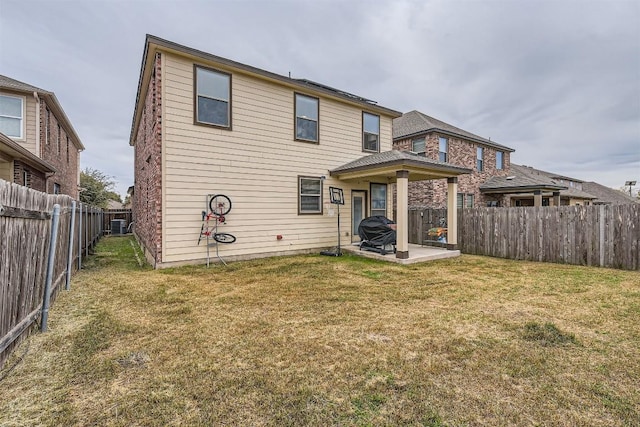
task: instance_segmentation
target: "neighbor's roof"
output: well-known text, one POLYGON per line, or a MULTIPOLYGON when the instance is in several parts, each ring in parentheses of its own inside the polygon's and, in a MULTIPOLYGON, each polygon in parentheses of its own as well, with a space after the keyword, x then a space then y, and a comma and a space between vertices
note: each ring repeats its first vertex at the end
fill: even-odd
POLYGON ((56 117, 60 118, 63 126, 67 132, 71 134, 73 143, 80 150, 84 150, 85 148, 66 114, 63 109, 54 93, 20 81, 11 78, 0 74, 0 89, 2 89, 31 94, 35 92, 49 102, 47 104, 51 109, 56 117))
POLYGON ((595 182, 583 182, 582 184, 583 190, 587 191, 591 195, 598 197, 592 202, 596 204, 612 204, 616 205, 623 204, 639 203, 638 200, 631 197, 619 190, 604 186, 595 182))
POLYGON ((395 140, 415 136, 429 132, 435 131, 452 136, 456 136, 499 149, 511 152, 515 150, 469 132, 434 118, 415 110, 413 110, 393 120, 393 139, 395 140))
POLYGON ((459 174, 467 174, 473 172, 469 169, 434 160, 406 151, 392 150, 364 156, 355 160, 338 167, 330 171, 332 175, 342 173, 368 169, 374 167, 401 165, 405 165, 426 168, 459 174))
POLYGON ((402 113, 379 105, 374 101, 319 83, 304 79, 297 79, 281 75, 185 46, 151 35, 147 34, 145 44, 140 74, 130 137, 130 145, 134 144, 137 128, 142 112, 141 105, 144 101, 150 77, 153 60, 156 51, 161 50, 170 51, 177 54, 208 63, 240 73, 257 76, 275 83, 299 90, 303 90, 308 93, 319 94, 358 106, 364 110, 393 117, 399 117, 402 113))
MULTIPOLYGON (((528 192, 536 190, 547 191, 559 191, 561 196, 585 199, 595 199, 595 196, 573 187, 569 187, 559 181, 557 174, 546 172, 528 166, 518 165, 511 162, 508 176, 492 177, 484 183, 480 185, 480 190, 485 193, 496 192, 512 193, 521 192, 528 192)), ((574 180, 572 178, 562 177, 564 179, 574 180)), ((578 180, 573 181, 580 182, 578 180)))
POLYGON ((56 169, 51 165, 38 157, 4 134, 0 132, 0 152, 4 152, 13 158, 19 160, 40 171, 45 173, 50 172, 56 172, 56 169))

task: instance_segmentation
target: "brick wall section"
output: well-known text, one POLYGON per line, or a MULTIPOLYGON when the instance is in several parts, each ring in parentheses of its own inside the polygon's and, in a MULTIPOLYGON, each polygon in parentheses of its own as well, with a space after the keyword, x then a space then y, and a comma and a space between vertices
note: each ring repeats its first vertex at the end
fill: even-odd
POLYGON ((65 130, 64 126, 55 116, 53 112, 48 107, 45 101, 41 101, 40 106, 40 153, 39 157, 50 164, 56 169, 56 173, 48 178, 46 182, 46 193, 54 193, 54 184, 60 184, 60 194, 66 194, 77 200, 79 197, 79 189, 78 174, 79 170, 78 157, 78 148, 74 143, 72 135, 65 130))
MULTIPOLYGON (((426 149, 426 157, 431 159, 438 160, 439 150, 439 136, 448 138, 448 151, 449 157, 448 162, 454 165, 472 169, 473 173, 458 176, 458 193, 465 193, 465 206, 468 194, 474 194, 474 207, 486 206, 488 201, 497 201, 504 206, 501 196, 485 195, 480 193, 479 186, 493 176, 505 176, 509 174, 510 156, 508 151, 504 151, 503 158, 504 165, 502 170, 496 170, 496 155, 497 149, 464 139, 434 132, 425 135, 426 149), (484 167, 482 172, 477 172, 476 156, 478 146, 484 147, 484 167)), ((428 207, 439 208, 446 207, 447 201, 447 183, 446 179, 409 182, 409 207, 428 207)), ((412 140, 418 137, 397 140, 393 142, 393 148, 402 151, 410 150, 412 146, 412 140)))
POLYGON ((17 160, 14 163, 14 183, 32 188, 32 189, 43 192, 46 192, 46 177, 44 173, 32 168, 28 165, 24 164, 17 160), (27 173, 27 182, 24 182, 24 171, 28 172, 27 173))
POLYGON ((132 207, 135 232, 138 238, 147 251, 146 255, 158 263, 162 262, 162 174, 161 165, 162 156, 161 73, 161 55, 157 54, 147 92, 134 146, 135 160, 135 179, 133 201, 132 207))

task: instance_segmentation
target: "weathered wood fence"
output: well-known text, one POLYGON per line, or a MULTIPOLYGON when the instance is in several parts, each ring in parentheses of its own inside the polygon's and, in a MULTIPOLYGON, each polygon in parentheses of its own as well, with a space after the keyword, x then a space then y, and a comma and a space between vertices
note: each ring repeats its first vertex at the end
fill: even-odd
MULTIPOLYGON (((458 244, 463 253, 482 255, 513 259, 607 267, 640 271, 640 204, 621 205, 491 208, 458 209, 458 244)), ((413 211, 409 211, 410 224, 421 223, 421 228, 410 231, 410 243, 423 244, 426 217, 431 217, 431 210, 413 211)), ((446 210, 436 210, 433 215, 446 218, 446 210)))
POLYGON ((14 348, 26 337, 35 322, 42 322, 43 308, 45 304, 45 284, 49 282, 49 302, 53 302, 62 286, 69 288, 71 275, 81 267, 83 257, 87 256, 101 235, 101 210, 75 202, 69 196, 44 194, 0 179, 0 368, 14 348), (55 247, 51 247, 54 204, 60 206, 57 234, 55 238, 55 247), (53 262, 48 269, 50 256, 53 262))
POLYGON ((105 209, 103 212, 103 230, 106 235, 112 232, 111 227, 111 221, 116 219, 120 219, 125 221, 125 227, 127 227, 131 224, 132 220, 132 209, 105 209))

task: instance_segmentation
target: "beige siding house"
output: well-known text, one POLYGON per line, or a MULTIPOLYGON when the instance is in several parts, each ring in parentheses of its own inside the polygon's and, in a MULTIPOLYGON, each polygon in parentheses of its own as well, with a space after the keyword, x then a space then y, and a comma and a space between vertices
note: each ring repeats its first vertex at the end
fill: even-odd
MULTIPOLYGON (((369 100, 313 82, 285 77, 147 35, 130 140, 135 149, 135 182, 133 196, 135 233, 145 250, 147 258, 157 267, 204 262, 207 250, 199 241, 203 211, 207 209, 207 194, 225 194, 234 204, 219 231, 236 235, 234 244, 219 245, 220 255, 229 260, 314 251, 337 245, 337 220, 334 207, 329 202, 329 186, 343 188, 346 203, 341 208, 341 242, 345 245, 357 240, 357 224, 370 213, 392 215, 390 184, 396 181, 396 171, 411 167, 423 174, 433 166, 420 160, 383 157, 392 149, 392 120, 402 114, 369 100), (355 171, 344 166, 363 158, 378 159, 370 165, 354 165, 355 171)), ((435 165, 439 176, 453 176, 465 172, 435 165)))

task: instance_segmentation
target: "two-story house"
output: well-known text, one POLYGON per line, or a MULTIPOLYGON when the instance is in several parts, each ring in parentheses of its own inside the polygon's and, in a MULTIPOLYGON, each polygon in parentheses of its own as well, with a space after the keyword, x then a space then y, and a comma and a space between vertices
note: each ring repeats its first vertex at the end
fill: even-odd
MULTIPOLYGON (((509 174, 510 154, 515 150, 474 134, 414 110, 393 120, 393 149, 413 152, 420 156, 470 169, 472 173, 459 177, 457 197, 457 207, 504 206, 501 196, 485 194, 480 191, 480 185, 495 176, 505 176, 509 174)), ((409 206, 414 207, 423 207, 440 208, 446 206, 447 196, 447 185, 445 180, 432 180, 411 183, 409 191, 409 206)))
POLYGON ((84 148, 77 134, 54 93, 5 76, 0 75, 0 133, 5 135, 21 148, 32 154, 36 158, 26 156, 23 151, 4 143, 1 151, 6 155, 0 157, 0 178, 45 192, 55 194, 66 194, 77 199, 79 194, 79 172, 80 153, 84 148))
MULTIPOLYGON (((156 267, 203 262, 206 256, 206 248, 199 244, 203 211, 208 212, 210 195, 223 194, 231 200, 232 208, 218 230, 236 236, 236 242, 219 248, 225 258, 231 260, 315 251, 337 245, 337 209, 330 204, 329 187, 342 188, 345 202, 341 209, 340 242, 345 245, 357 240, 357 226, 364 217, 374 214, 392 216, 391 184, 398 184, 397 205, 407 207, 409 181, 446 177, 452 190, 457 187, 456 177, 470 170, 415 155, 392 150, 392 120, 402 114, 367 99, 308 80, 290 78, 152 36, 147 36, 144 51, 130 138, 135 154, 135 182, 133 193, 134 231, 151 263, 156 267)), ((408 230, 407 209, 399 210, 397 258, 408 258, 408 230)))

